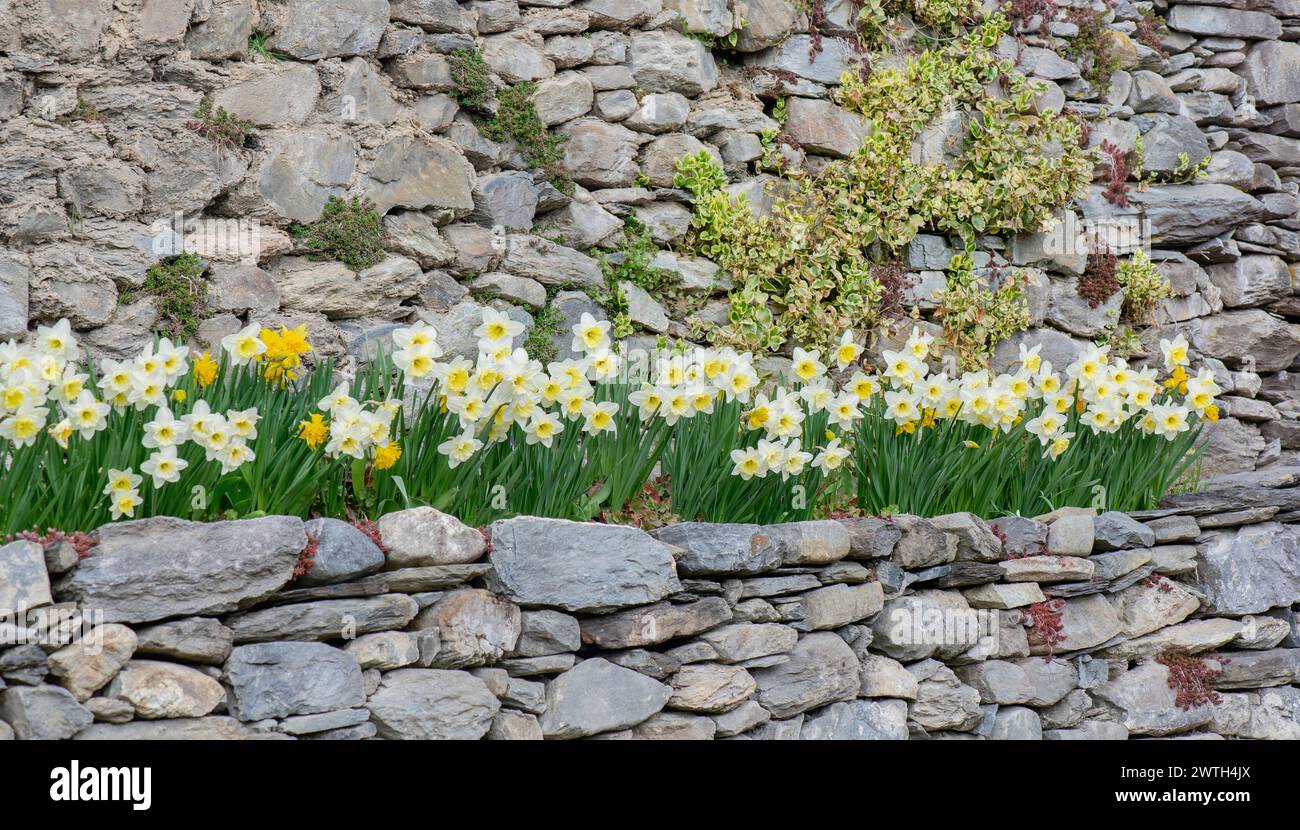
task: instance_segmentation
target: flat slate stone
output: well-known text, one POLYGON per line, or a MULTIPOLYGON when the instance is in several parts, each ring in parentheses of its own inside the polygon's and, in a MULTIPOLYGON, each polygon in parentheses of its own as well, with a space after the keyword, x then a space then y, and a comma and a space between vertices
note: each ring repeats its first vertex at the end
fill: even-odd
POLYGON ((226 619, 226 624, 232 630, 235 643, 263 642, 277 640, 321 640, 342 639, 376 631, 400 629, 409 623, 419 611, 418 602, 404 594, 389 594, 371 598, 327 600, 266 608, 233 615, 226 619))
POLYGON ((99 529, 99 544, 91 548, 89 554, 58 586, 59 596, 104 613, 105 622, 139 623, 180 616, 197 616, 227 613, 251 605, 278 590, 291 579, 297 558, 307 542, 302 520, 292 517, 272 516, 245 520, 202 523, 162 517, 110 524, 99 529))
POLYGON ((491 571, 491 565, 484 563, 443 565, 407 568, 379 573, 346 582, 316 587, 282 590, 267 598, 261 605, 274 605, 304 602, 314 600, 372 596, 391 593, 403 593, 410 594, 454 588, 485 575, 491 571))
POLYGON ((659 540, 685 550, 679 565, 684 574, 694 576, 717 574, 742 575, 763 573, 780 567, 784 563, 785 549, 783 541, 766 534, 761 526, 754 524, 713 524, 697 522, 688 522, 657 529, 651 534, 659 540))
POLYGON ((273 642, 237 646, 225 664, 225 678, 231 691, 230 712, 242 721, 256 721, 268 718, 282 718, 294 715, 308 715, 362 706, 365 700, 361 669, 355 657, 340 649, 321 643, 293 642, 273 642))
POLYGON ((638 528, 529 517, 517 517, 492 524, 493 549, 489 557, 494 569, 489 579, 489 587, 522 606, 553 606, 567 611, 600 612, 655 602, 681 590, 672 556, 666 546, 638 528))
POLYGON ((582 662, 549 683, 547 689, 547 708, 540 721, 543 732, 547 738, 575 738, 619 730, 639 724, 661 710, 672 695, 672 688, 635 671, 621 667, 601 658, 593 658, 582 662))

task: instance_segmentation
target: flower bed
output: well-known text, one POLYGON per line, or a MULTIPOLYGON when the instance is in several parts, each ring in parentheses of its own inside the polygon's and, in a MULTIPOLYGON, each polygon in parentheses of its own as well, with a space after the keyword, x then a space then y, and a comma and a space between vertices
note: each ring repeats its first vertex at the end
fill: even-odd
POLYGON ((218 358, 160 339, 131 361, 85 361, 66 321, 39 329, 33 343, 0 348, 0 531, 86 529, 110 520, 160 515, 205 519, 279 514, 373 517, 415 505, 431 505, 478 526, 512 514, 584 519, 621 516, 647 492, 682 519, 768 523, 844 514, 1040 514, 1059 507, 1096 504, 1114 510, 1147 509, 1194 468, 1200 425, 1217 417, 1214 399, 1220 390, 1207 370, 1188 376, 1186 341, 1162 342, 1164 381, 1154 367, 1138 368, 1093 346, 1062 372, 1023 347, 1015 373, 966 372, 957 377, 931 371, 932 339, 916 330, 899 351, 883 351, 884 369, 870 374, 854 332, 845 332, 831 355, 795 348, 789 386, 761 379, 753 355, 724 347, 628 354, 612 350, 608 324, 585 315, 573 329, 574 349, 585 357, 543 365, 514 344, 524 326, 493 310, 484 309, 477 360, 442 358, 435 328, 422 322, 393 332, 393 346, 352 379, 338 382, 329 360, 303 371, 303 359, 312 352, 303 330, 247 328, 224 339, 218 358))

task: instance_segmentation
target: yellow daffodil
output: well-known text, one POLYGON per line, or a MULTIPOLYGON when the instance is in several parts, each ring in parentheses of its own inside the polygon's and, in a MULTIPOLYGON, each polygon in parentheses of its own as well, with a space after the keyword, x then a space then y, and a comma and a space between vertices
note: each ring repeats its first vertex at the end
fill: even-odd
POLYGON ((215 381, 219 367, 217 361, 213 359, 209 352, 204 352, 200 358, 194 363, 193 368, 194 377, 200 388, 207 388, 215 381))
POLYGON ((376 446, 374 452, 374 468, 377 470, 386 470, 392 468, 400 458, 402 454, 401 446, 396 442, 391 441, 381 446, 376 446))
POLYGON ((313 413, 308 420, 299 422, 298 436, 313 450, 317 449, 327 439, 329 432, 329 422, 325 420, 321 414, 313 413))

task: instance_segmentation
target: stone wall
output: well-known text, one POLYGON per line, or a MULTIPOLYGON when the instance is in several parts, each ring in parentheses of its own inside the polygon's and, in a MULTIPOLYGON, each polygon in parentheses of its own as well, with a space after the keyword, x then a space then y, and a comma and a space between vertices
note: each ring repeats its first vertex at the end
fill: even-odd
MULTIPOLYGON (((640 218, 665 250, 655 262, 677 274, 684 291, 707 296, 697 320, 725 321, 727 277, 711 263, 667 250, 687 230, 688 195, 672 187, 674 161, 687 152, 710 149, 758 210, 770 204, 758 166, 763 129, 784 130, 789 162, 813 170, 856 146, 862 128, 828 100, 842 72, 863 60, 852 35, 856 5, 847 0, 280 0, 0 0, 0 340, 21 336, 37 323, 68 317, 96 354, 131 354, 157 321, 155 300, 130 294, 162 251, 173 250, 179 213, 207 235, 189 240, 206 258, 207 316, 196 338, 205 347, 246 323, 305 325, 320 352, 349 362, 401 321, 430 319, 451 353, 473 353, 478 303, 493 302, 529 325, 548 301, 561 321, 556 349, 568 353, 567 327, 584 311, 606 316, 592 298, 605 285, 591 248, 618 245, 624 216, 640 218), (577 186, 568 197, 526 166, 517 148, 489 141, 457 103, 447 54, 473 45, 481 48, 499 86, 536 81, 538 109, 550 129, 565 137, 563 165, 577 186), (306 258, 288 226, 316 219, 329 195, 369 195, 384 214, 389 256, 363 273, 306 258), (253 122, 254 144, 241 151, 222 150, 186 127, 204 98, 253 122), (714 54, 693 33, 725 39, 743 21, 734 45, 714 54), (222 242, 243 232, 253 240, 235 255, 222 242), (778 99, 788 99, 784 126, 771 117, 778 99), (259 37, 270 58, 249 48, 259 37)), ((1008 37, 999 48, 1049 87, 1039 106, 1073 108, 1090 119, 1092 145, 1108 140, 1126 152, 1145 139, 1145 174, 1171 174, 1183 152, 1192 165, 1208 157, 1206 176, 1190 184, 1156 184, 1133 194, 1136 214, 1148 220, 1154 257, 1174 288, 1145 342, 1182 331, 1226 391, 1227 418, 1210 428, 1206 474, 1241 472, 1294 456, 1300 445, 1300 326, 1293 274, 1300 255, 1300 4, 1295 0, 1242 0, 1195 5, 1121 1, 1104 17, 1122 66, 1104 93, 1084 80, 1065 49, 1079 31, 1067 14, 1080 0, 1066 0, 1053 22, 1032 21, 1019 41, 1008 37), (1151 8, 1168 26, 1155 49, 1130 37, 1151 8)), ((981 262, 1026 266, 1031 273, 1031 330, 1008 341, 997 362, 1004 365, 1020 341, 1040 342, 1058 368, 1104 327, 1114 304, 1091 310, 1074 289, 1086 258, 1076 251, 1052 252, 1041 235, 981 240, 981 262)), ((924 234, 911 245, 906 261, 919 281, 911 300, 927 314, 953 241, 924 234)), ((638 342, 691 334, 661 301, 633 286, 627 293, 638 342)), ((1101 221, 1120 211, 1095 187, 1063 220, 1101 221)))
MULTIPOLYGON (((1300 469, 1279 467, 1216 480, 1205 493, 1173 496, 1158 510, 1132 515, 1071 510, 1037 519, 1007 518, 986 523, 968 514, 816 521, 776 526, 681 524, 653 530, 522 517, 498 522, 482 533, 427 507, 390 514, 370 534, 338 520, 270 517, 206 524, 153 518, 104 526, 91 547, 83 541, 17 541, 0 548, 0 607, 80 613, 95 626, 88 637, 0 646, 0 738, 560 739, 590 737, 621 739, 1123 739, 1131 737, 1300 738, 1300 469)), ((16 640, 13 617, 0 620, 0 633, 16 640)))

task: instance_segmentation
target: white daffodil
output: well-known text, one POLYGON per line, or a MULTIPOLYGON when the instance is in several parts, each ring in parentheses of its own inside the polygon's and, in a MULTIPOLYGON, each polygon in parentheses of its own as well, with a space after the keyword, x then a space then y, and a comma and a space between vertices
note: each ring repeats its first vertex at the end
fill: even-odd
POLYGON ((241 330, 222 338, 221 344, 233 366, 244 366, 259 359, 267 350, 266 344, 260 339, 260 327, 256 324, 251 324, 241 330))
POLYGON ((142 472, 150 476, 155 489, 159 489, 168 483, 174 483, 178 481, 181 473, 188 465, 187 461, 178 457, 175 446, 168 445, 152 453, 140 467, 142 472))

